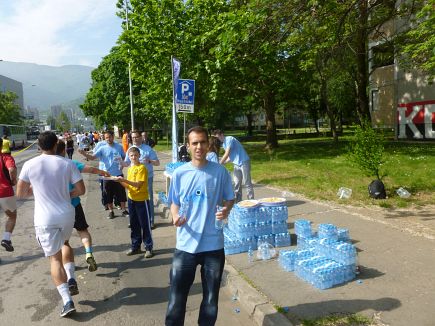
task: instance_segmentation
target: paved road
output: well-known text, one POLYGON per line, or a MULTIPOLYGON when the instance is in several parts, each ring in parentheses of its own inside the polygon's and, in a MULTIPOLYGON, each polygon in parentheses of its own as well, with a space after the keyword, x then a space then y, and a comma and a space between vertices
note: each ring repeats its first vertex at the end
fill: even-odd
MULTIPOLYGON (((80 240, 75 234, 70 241, 75 248, 77 269, 76 273, 80 294, 74 297, 78 312, 70 319, 60 319, 59 314, 61 306, 60 298, 50 279, 49 266, 35 240, 33 226, 33 198, 19 202, 18 221, 12 240, 16 251, 8 254, 1 247, 0 256, 2 260, 0 264, 0 325, 28 325, 32 324, 57 325, 67 325, 81 323, 97 325, 163 325, 167 302, 169 271, 173 249, 175 244, 175 230, 167 221, 158 219, 159 226, 154 233, 156 255, 151 259, 146 259, 141 255, 128 257, 124 253, 129 247, 129 231, 126 218, 121 217, 120 211, 116 212, 117 218, 110 220, 105 219, 106 213, 100 204, 100 193, 96 176, 85 175, 87 193, 82 200, 94 242, 95 255, 99 268, 95 273, 88 272, 84 258, 84 250, 80 248, 80 240)), ((254 323, 248 314, 241 306, 239 301, 233 301, 229 287, 224 285, 221 290, 218 325, 250 326, 254 323)), ((191 291, 187 307, 186 325, 196 325, 201 296, 201 280, 197 277, 191 291)), ((26 158, 33 154, 28 152, 26 158)), ((2 225, 5 220, 1 218, 2 225)))
MULTIPOLYGON (((271 304, 288 307, 287 318, 297 325, 301 319, 321 317, 336 312, 362 313, 367 316, 377 315, 386 325, 403 326, 435 326, 435 313, 432 307, 435 300, 434 258, 435 220, 435 207, 401 209, 359 208, 323 202, 315 202, 297 195, 288 198, 289 217, 288 222, 290 231, 294 235, 293 220, 300 218, 310 219, 316 225, 320 223, 333 223, 341 227, 349 228, 351 237, 358 248, 362 272, 358 280, 323 291, 318 290, 289 273, 280 269, 276 260, 248 262, 245 254, 227 256, 227 271, 233 271, 222 289, 218 325, 254 325, 254 320, 259 325, 273 325, 270 320, 276 317, 279 321, 274 325, 285 325, 271 304), (245 281, 232 276, 241 273, 256 289, 251 288, 245 281), (258 313, 271 317, 268 321, 254 319, 258 313), (238 289, 239 301, 230 300, 234 289, 238 289)), ((99 192, 95 177, 86 177, 88 192, 84 199, 84 205, 95 241, 96 255, 100 268, 96 273, 88 273, 85 267, 83 252, 79 250, 77 259, 80 293, 76 299, 79 312, 75 321, 111 325, 162 325, 166 302, 170 261, 174 243, 174 230, 162 216, 158 216, 158 227, 154 232, 157 256, 148 261, 140 257, 125 257, 124 252, 128 247, 129 232, 126 226, 127 222, 122 216, 108 222, 99 204, 99 192)), ((34 240, 32 221, 32 200, 21 202, 18 226, 13 238, 16 251, 13 255, 0 251, 3 262, 0 275, 0 325, 4 319, 21 326, 31 323, 57 324, 60 300, 49 279, 48 266, 34 240)), ((195 324, 200 297, 200 288, 198 278, 191 292, 186 325, 195 324)), ((282 195, 280 191, 256 184, 256 198, 282 195)), ((165 190, 165 181, 162 175, 164 167, 156 169, 155 192, 165 190)), ((170 154, 158 153, 163 162, 170 160, 170 154)), ((71 242, 79 248, 79 239, 75 236, 71 242)), ((73 320, 62 320, 62 324, 71 324, 73 320)))

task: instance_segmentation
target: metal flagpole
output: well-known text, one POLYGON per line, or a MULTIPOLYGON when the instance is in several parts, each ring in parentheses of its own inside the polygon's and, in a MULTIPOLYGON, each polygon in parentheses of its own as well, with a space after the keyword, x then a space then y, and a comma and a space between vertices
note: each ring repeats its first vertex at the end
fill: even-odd
POLYGON ((185 112, 183 113, 184 117, 184 121, 183 136, 183 144, 186 144, 186 114, 185 112))
MULTIPOLYGON (((130 58, 128 58, 128 74, 129 84, 130 100, 130 104, 131 124, 131 130, 134 130, 134 118, 133 99, 132 83, 131 74, 131 69, 130 58)), ((125 6, 126 22, 126 26, 127 32, 129 28, 128 13, 128 8, 127 4, 128 0, 125 0, 125 6)), ((129 54, 129 49, 128 52, 129 54)))
POLYGON ((181 62, 174 57, 171 55, 172 78, 173 88, 173 96, 172 119, 172 162, 178 162, 178 138, 177 117, 175 103, 176 94, 178 82, 181 66, 181 62))

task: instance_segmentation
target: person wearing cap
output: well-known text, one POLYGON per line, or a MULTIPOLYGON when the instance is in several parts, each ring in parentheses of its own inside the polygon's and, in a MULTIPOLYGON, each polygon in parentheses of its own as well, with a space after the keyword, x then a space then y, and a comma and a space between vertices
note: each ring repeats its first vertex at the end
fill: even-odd
POLYGON ((128 190, 128 204, 130 220, 131 234, 131 248, 125 253, 129 256, 141 253, 141 244, 144 243, 145 249, 145 258, 149 258, 153 257, 153 242, 149 217, 149 210, 148 201, 149 197, 148 193, 147 174, 147 169, 139 160, 141 154, 139 148, 134 145, 128 149, 127 154, 131 163, 128 171, 127 178, 121 177, 117 177, 117 181, 128 190))

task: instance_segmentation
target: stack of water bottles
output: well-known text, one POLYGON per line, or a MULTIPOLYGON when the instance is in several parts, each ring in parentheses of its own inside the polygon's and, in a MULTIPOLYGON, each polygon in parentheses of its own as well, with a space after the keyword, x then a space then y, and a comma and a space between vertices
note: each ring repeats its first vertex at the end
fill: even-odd
POLYGON ((284 202, 283 204, 274 206, 267 206, 259 205, 252 207, 244 207, 238 204, 234 206, 228 218, 228 224, 224 227, 225 254, 230 255, 248 251, 249 249, 256 250, 261 243, 268 243, 275 247, 290 246, 290 235, 287 229, 287 222, 288 212, 287 207, 284 202))
POLYGON ((282 268, 287 271, 294 271, 296 275, 319 289, 326 289, 352 280, 355 276, 357 256, 356 249, 350 242, 348 229, 340 229, 332 224, 319 224, 317 234, 312 231, 310 221, 301 219, 295 221, 295 232, 297 236, 297 240, 298 250, 282 250, 279 254, 279 263, 282 268))
POLYGON ((172 175, 173 171, 179 167, 187 163, 185 162, 172 162, 165 165, 165 171, 170 175, 172 175))

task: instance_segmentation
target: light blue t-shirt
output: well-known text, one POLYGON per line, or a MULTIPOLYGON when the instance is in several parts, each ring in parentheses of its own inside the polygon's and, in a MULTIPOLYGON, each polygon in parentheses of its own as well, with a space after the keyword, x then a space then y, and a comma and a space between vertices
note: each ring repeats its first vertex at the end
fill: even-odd
MULTIPOLYGON (((141 144, 140 146, 134 146, 139 147, 140 153, 139 161, 141 162, 146 158, 150 159, 151 160, 158 160, 157 154, 156 153, 150 146, 145 144, 141 144)), ((150 163, 145 164, 148 174, 148 178, 152 178, 153 176, 153 165, 150 163)), ((130 164, 130 160, 128 156, 129 155, 125 155, 125 162, 130 164)))
POLYGON ((235 138, 231 136, 227 136, 224 138, 223 147, 225 151, 228 148, 230 148, 229 158, 232 163, 236 165, 240 166, 245 162, 250 160, 249 156, 248 155, 240 142, 235 138))
POLYGON ((215 214, 217 205, 222 205, 222 202, 235 199, 230 176, 227 171, 222 165, 211 162, 200 168, 195 167, 189 162, 179 167, 173 172, 168 199, 169 204, 173 203, 178 206, 185 202, 189 203, 187 211, 187 222, 182 226, 177 228, 177 239, 176 248, 190 253, 196 253, 217 250, 224 248, 224 240, 223 231, 215 229, 215 214))
MULTIPOLYGON (((85 165, 84 163, 74 160, 71 161, 76 165, 76 166, 81 173, 83 169, 84 169, 85 165)), ((80 197, 75 197, 71 199, 71 204, 75 207, 79 205, 80 203, 80 197)), ((73 184, 70 184, 69 187, 70 191, 74 188, 73 184)))
POLYGON ((212 162, 219 163, 219 160, 217 154, 214 152, 208 152, 206 156, 206 158, 207 160, 212 162))
MULTIPOLYGON (((107 144, 108 143, 104 140, 102 140, 98 142, 95 146, 93 150, 93 152, 95 152, 99 149, 98 148, 102 147, 102 146, 107 144)), ((99 161, 99 167, 97 167, 101 170, 104 170, 104 163, 101 161, 99 161)))
POLYGON ((108 172, 113 176, 118 176, 122 175, 121 162, 118 160, 124 160, 125 156, 122 146, 118 143, 113 143, 113 145, 106 144, 100 147, 95 151, 95 149, 93 153, 104 165, 102 169, 108 172))

